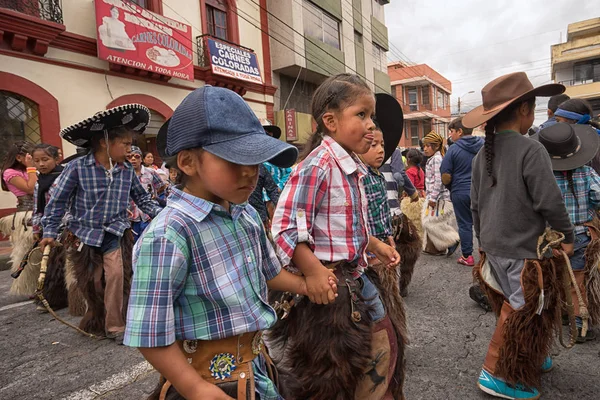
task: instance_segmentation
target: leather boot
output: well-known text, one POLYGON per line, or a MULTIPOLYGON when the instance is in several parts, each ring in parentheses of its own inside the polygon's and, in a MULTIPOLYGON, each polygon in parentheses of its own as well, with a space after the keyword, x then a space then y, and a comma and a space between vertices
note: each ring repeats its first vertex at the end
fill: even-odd
POLYGON ((499 355, 499 350, 504 341, 503 332, 505 323, 507 319, 514 311, 510 304, 505 301, 502 306, 500 315, 498 320, 497 325, 489 345, 487 354, 484 363, 483 368, 492 375, 495 375, 495 370, 499 355))

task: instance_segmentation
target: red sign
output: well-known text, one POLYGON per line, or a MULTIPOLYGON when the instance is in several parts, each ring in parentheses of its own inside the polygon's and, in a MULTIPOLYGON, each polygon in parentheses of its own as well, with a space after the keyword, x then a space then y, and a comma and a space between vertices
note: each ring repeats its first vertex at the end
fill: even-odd
POLYGON ((285 124, 286 140, 290 141, 294 141, 298 139, 297 134, 296 121, 295 112, 294 108, 289 110, 285 110, 285 124))
POLYGON ((191 26, 179 22, 151 12, 129 1, 123 0, 95 0, 98 46, 98 54, 99 58, 107 61, 164 75, 194 81, 191 26))

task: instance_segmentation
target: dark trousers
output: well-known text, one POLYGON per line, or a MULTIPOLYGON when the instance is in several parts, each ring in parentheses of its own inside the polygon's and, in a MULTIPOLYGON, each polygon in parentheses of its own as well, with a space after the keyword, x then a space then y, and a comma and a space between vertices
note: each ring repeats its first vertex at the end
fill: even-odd
POLYGON ((452 193, 451 195, 451 199, 454 209, 459 230, 459 235, 461 243, 461 248, 462 254, 465 258, 473 254, 473 220, 470 206, 471 204, 470 193, 452 193))

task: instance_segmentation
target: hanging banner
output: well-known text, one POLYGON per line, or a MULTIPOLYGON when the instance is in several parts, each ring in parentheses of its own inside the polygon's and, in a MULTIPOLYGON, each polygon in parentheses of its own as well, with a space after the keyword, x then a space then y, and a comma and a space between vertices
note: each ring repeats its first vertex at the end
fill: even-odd
POLYGON ((258 64, 258 60, 255 53, 227 43, 208 37, 205 38, 208 52, 208 56, 212 68, 212 72, 216 74, 256 83, 263 83, 258 64))
POLYGON ((123 65, 163 75, 192 81, 194 80, 193 65, 192 37, 191 26, 179 22, 151 12, 127 0, 95 0, 96 23, 97 31, 98 57, 111 63, 123 65))
POLYGON ((285 123, 286 141, 294 141, 298 140, 296 122, 296 114, 295 109, 285 110, 285 123))

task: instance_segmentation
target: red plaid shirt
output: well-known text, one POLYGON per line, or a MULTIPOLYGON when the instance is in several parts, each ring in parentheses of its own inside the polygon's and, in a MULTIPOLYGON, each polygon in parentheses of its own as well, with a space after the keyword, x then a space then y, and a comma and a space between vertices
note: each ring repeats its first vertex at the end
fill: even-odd
POLYGON ((306 242, 319 260, 330 262, 345 260, 358 262, 358 276, 366 265, 366 257, 365 253, 369 238, 367 227, 367 202, 363 187, 360 182, 367 173, 365 165, 354 155, 350 155, 336 142, 330 136, 325 136, 321 144, 303 161, 293 171, 279 199, 273 220, 272 232, 277 251, 282 263, 294 269, 290 264, 295 249, 298 243, 306 242))

